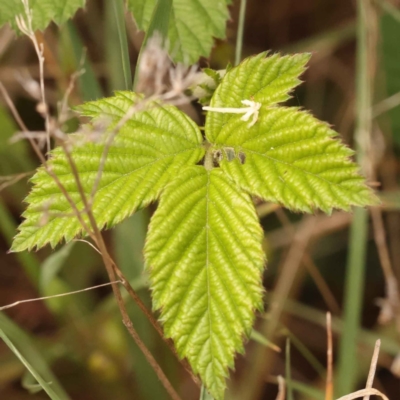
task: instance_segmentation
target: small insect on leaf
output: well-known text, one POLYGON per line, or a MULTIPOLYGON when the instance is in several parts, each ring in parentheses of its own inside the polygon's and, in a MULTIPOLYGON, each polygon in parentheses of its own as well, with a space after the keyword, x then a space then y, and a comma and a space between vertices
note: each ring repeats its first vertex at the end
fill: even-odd
POLYGON ((236 157, 236 153, 234 148, 232 147, 224 147, 224 153, 225 151, 227 161, 229 162, 233 161, 236 157))
POLYGON ((239 150, 238 157, 241 164, 245 164, 246 160, 246 154, 244 152, 240 151, 239 150))

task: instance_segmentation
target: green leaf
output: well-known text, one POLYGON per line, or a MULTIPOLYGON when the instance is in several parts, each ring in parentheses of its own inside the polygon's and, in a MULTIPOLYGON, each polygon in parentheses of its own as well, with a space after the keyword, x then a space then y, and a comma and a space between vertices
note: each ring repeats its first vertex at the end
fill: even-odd
MULTIPOLYGON (((62 24, 72 17, 78 9, 84 6, 86 0, 30 0, 29 5, 32 11, 32 21, 33 29, 37 29, 44 30, 52 20, 53 21, 60 25, 62 24)), ((17 29, 15 20, 18 15, 25 15, 24 8, 21 0, 5 0, 0 2, 0 26, 8 22, 15 29, 17 29)))
MULTIPOLYGON (((99 228, 111 227, 157 198, 165 186, 183 165, 196 163, 203 157, 202 136, 196 124, 176 108, 172 106, 162 107, 153 103, 148 110, 135 113, 117 134, 109 151, 100 183, 95 196, 92 209, 99 228)), ((83 231, 78 220, 73 214, 70 205, 55 182, 42 166, 32 179, 34 186, 27 198, 28 208, 23 215, 25 219, 14 241, 12 251, 18 251, 41 247, 48 243, 53 247, 63 239, 69 241, 83 231)), ((97 176, 101 158, 108 135, 105 134, 99 143, 89 142, 80 146, 76 145, 76 140, 84 139, 82 135, 72 135, 71 140, 75 141, 72 153, 86 196, 90 196, 97 176)), ((133 92, 118 92, 116 96, 85 104, 80 109, 83 114, 92 117, 95 123, 108 122, 114 126, 138 98, 133 92)), ((61 148, 57 148, 52 153, 49 165, 62 183, 79 209, 83 209, 80 195, 68 161, 61 148)))
POLYGON ((292 56, 282 56, 276 55, 266 58, 262 54, 247 59, 226 74, 211 101, 211 107, 243 107, 241 100, 250 99, 262 103, 257 122, 252 126, 247 122, 241 120, 241 115, 208 111, 206 123, 206 137, 213 146, 212 150, 222 155, 221 168, 245 190, 266 200, 282 204, 291 210, 309 212, 319 208, 328 213, 334 208, 349 210, 351 205, 363 206, 378 203, 377 199, 366 185, 364 178, 359 175, 357 165, 348 158, 354 153, 336 139, 337 133, 326 124, 314 118, 308 113, 295 108, 278 107, 276 103, 289 99, 288 92, 300 82, 298 76, 304 70, 309 54, 299 54, 292 56))
POLYGON ((354 152, 335 139, 336 133, 326 124, 316 119, 309 114, 296 108, 272 107, 261 110, 258 120, 255 125, 249 128, 249 123, 241 120, 239 116, 234 117, 221 129, 214 142, 215 149, 220 148, 225 154, 230 150, 233 154, 232 161, 228 161, 226 155, 220 167, 245 190, 268 201, 279 203, 292 210, 298 211, 311 212, 318 208, 329 214, 333 208, 348 210, 351 205, 363 206, 376 203, 376 199, 358 172, 358 166, 349 159, 354 152), (239 154, 245 155, 244 165, 239 158, 239 154))
MULTIPOLYGON (((241 101, 246 99, 261 103, 266 107, 288 100, 290 97, 289 92, 301 83, 299 76, 304 72, 306 64, 310 58, 310 54, 306 53, 287 56, 282 56, 275 54, 265 58, 267 53, 265 52, 256 56, 247 58, 238 66, 231 69, 227 72, 214 94, 210 104, 213 107, 243 107, 241 101)), ((232 114, 211 112, 207 114, 206 127, 207 137, 212 143, 221 128, 229 119, 238 117, 232 114)))
MULTIPOLYGON (((189 64, 196 62, 202 56, 208 57, 213 45, 213 37, 224 39, 226 22, 229 16, 226 0, 174 0, 169 23, 169 37, 171 53, 175 61, 182 61, 189 64)), ((146 31, 149 27, 156 0, 128 0, 128 7, 132 12, 139 29, 146 31)))
POLYGON ((166 336, 173 338, 179 355, 188 359, 195 373, 199 374, 204 384, 216 400, 222 400, 229 367, 233 368, 235 352, 243 350, 242 338, 250 334, 254 318, 254 309, 262 309, 262 290, 261 276, 264 264, 264 257, 261 245, 263 235, 251 198, 226 177, 221 169, 206 170, 203 166, 194 166, 186 169, 165 189, 158 208, 151 221, 145 251, 146 262, 149 267, 154 309, 160 309, 166 336))

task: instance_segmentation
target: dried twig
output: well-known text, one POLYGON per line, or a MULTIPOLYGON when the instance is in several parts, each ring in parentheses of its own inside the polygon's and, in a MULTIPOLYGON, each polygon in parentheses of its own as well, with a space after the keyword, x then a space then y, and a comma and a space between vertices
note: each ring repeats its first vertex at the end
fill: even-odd
POLYGON ((326 315, 327 331, 327 370, 326 385, 325 400, 333 400, 333 349, 332 332, 332 328, 331 315, 328 311, 326 315))
MULTIPOLYGON (((41 160, 47 173, 53 178, 71 206, 83 228, 89 235, 99 249, 103 259, 110 281, 112 282, 116 281, 116 277, 114 267, 115 263, 112 260, 107 250, 105 243, 98 227, 82 186, 76 165, 69 151, 70 150, 65 141, 61 141, 61 145, 66 155, 80 195, 83 204, 89 220, 90 229, 82 217, 74 202, 73 202, 65 188, 47 164, 36 143, 33 139, 30 139, 31 144, 41 160)), ((34 45, 39 61, 41 96, 41 101, 38 106, 39 112, 44 116, 46 123, 46 132, 48 132, 48 150, 50 150, 50 136, 52 132, 52 128, 50 125, 50 116, 46 101, 44 89, 44 67, 43 46, 39 45, 33 31, 31 22, 32 18, 28 0, 22 0, 23 2, 26 15, 26 19, 22 16, 17 17, 17 22, 22 32, 26 34, 30 38, 34 45)), ((122 316, 123 322, 134 340, 143 353, 167 391, 173 399, 178 400, 178 395, 159 366, 138 335, 129 317, 118 286, 112 285, 113 291, 119 307, 122 316)), ((8 101, 12 106, 13 112, 18 118, 24 131, 28 131, 22 121, 12 102, 3 86, 2 91, 8 101)))
MULTIPOLYGON (((381 341, 378 339, 376 342, 371 362, 368 376, 366 385, 366 389, 371 389, 372 387, 377 365, 378 360, 381 341)), ((365 395, 363 400, 369 400, 370 398, 369 394, 365 395)))
POLYGON ((385 400, 389 400, 389 398, 379 391, 379 390, 371 388, 372 389, 362 389, 353 393, 341 397, 336 400, 351 400, 360 398, 367 395, 369 396, 372 395, 380 396, 381 398, 385 400))
POLYGON ((277 400, 285 400, 286 395, 286 391, 285 380, 280 374, 277 378, 278 384, 278 393, 276 399, 277 400))
POLYGON ((385 232, 382 215, 382 211, 378 209, 372 208, 371 213, 373 224, 374 237, 378 251, 381 266, 385 280, 385 284, 386 298, 379 301, 379 305, 381 306, 381 312, 379 316, 379 322, 384 325, 394 319, 397 330, 400 334, 400 294, 398 281, 393 271, 392 264, 390 259, 388 247, 386 241, 385 232))
POLYGON ((8 187, 33 174, 33 171, 13 175, 5 176, 1 176, 0 179, 0 192, 8 187))
POLYGON ((363 397, 363 400, 369 400, 370 396, 373 395, 379 396, 385 400, 389 400, 388 397, 378 390, 373 388, 372 387, 373 382, 376 371, 377 364, 379 353, 381 340, 377 340, 375 346, 373 356, 371 361, 370 368, 365 389, 359 390, 350 394, 341 397, 336 400, 351 400, 363 397))
POLYGON ((21 15, 17 16, 16 21, 18 26, 22 33, 29 37, 33 44, 35 50, 38 57, 39 64, 40 86, 40 94, 41 100, 37 108, 40 114, 44 117, 45 121, 45 127, 47 134, 47 152, 49 152, 51 148, 50 143, 50 119, 46 97, 44 79, 44 60, 45 62, 44 54, 43 45, 39 44, 35 36, 32 24, 32 12, 29 6, 29 0, 21 0, 24 7, 24 11, 25 15, 21 15))
MULTIPOLYGON (((307 271, 313 280, 330 311, 335 314, 340 314, 340 308, 332 292, 326 282, 324 278, 317 267, 306 249, 302 257, 302 264, 306 267, 307 271)), ((295 228, 294 226, 286 215, 281 209, 276 209, 276 213, 281 223, 286 234, 286 237, 292 241, 295 233, 295 228)), ((313 230, 317 227, 318 223, 318 217, 311 217, 315 221, 313 230)), ((303 219, 302 223, 305 223, 305 219, 303 219)))
POLYGON ((12 308, 21 304, 52 299, 77 294, 84 292, 89 291, 111 285, 122 283, 120 280, 116 280, 118 281, 109 282, 102 284, 82 289, 75 291, 64 293, 54 295, 35 298, 17 301, 8 305, 0 307, 0 311, 6 310, 7 309, 12 308))

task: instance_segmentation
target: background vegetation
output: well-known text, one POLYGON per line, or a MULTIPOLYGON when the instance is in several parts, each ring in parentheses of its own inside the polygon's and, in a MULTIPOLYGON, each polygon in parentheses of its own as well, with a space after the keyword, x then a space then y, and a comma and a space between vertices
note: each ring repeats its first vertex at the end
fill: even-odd
MULTIPOLYGON (((349 0, 299 1, 248 0, 243 41, 243 57, 269 49, 283 53, 309 51, 314 53, 303 83, 290 103, 311 110, 315 116, 332 124, 350 146, 358 149, 358 159, 370 183, 376 187, 383 199, 382 207, 367 211, 358 210, 354 215, 337 212, 330 216, 293 214, 269 204, 257 204, 265 232, 264 246, 268 256, 268 267, 265 273, 266 313, 258 317, 252 339, 246 347, 246 356, 237 356, 236 369, 230 380, 226 399, 275 399, 277 394, 277 375, 289 377, 287 399, 325 399, 327 343, 325 311, 333 314, 334 352, 334 386, 337 397, 364 387, 375 340, 382 339, 380 358, 374 386, 393 399, 400 398, 400 310, 397 286, 400 279, 400 198, 399 185, 400 124, 400 2, 380 0, 363 2, 364 8, 349 0), (281 349, 271 348, 270 341, 281 349)), ((109 286, 92 291, 45 301, 22 304, 0 313, 0 328, 12 341, 25 360, 62 399, 169 399, 153 371, 126 332, 109 286)), ((8 143, 17 128, 2 97, 0 103, 0 247, 0 306, 20 300, 77 290, 106 282, 107 277, 100 257, 85 243, 74 242, 53 252, 47 249, 34 253, 7 254, 24 206, 23 200, 29 189, 28 178, 39 163, 26 142, 8 143)), ((86 8, 59 29, 54 24, 37 36, 45 45, 47 94, 53 109, 68 87, 71 75, 77 71, 86 47, 85 71, 69 99, 73 106, 125 87, 116 20, 111 1, 89 0, 86 8)), ((15 36, 7 26, 0 30, 0 78, 30 130, 43 130, 43 120, 35 111, 36 103, 25 90, 29 77, 38 78, 37 60, 29 39, 15 36)), ((150 308, 150 298, 143 270, 142 250, 148 222, 153 206, 105 233, 106 241, 120 267, 150 308)), ((137 307, 128 299, 127 304, 136 329, 183 399, 199 399, 198 389, 137 307)), ((0 345, 0 398, 9 400, 47 397, 21 362, 3 341, 0 345)), ((218 40, 209 59, 201 59, 201 65, 221 69, 234 60, 240 1, 234 1, 230 9, 231 17, 227 27, 227 40, 218 40)), ((143 38, 127 13, 126 22, 131 67, 133 71, 143 38)), ((202 116, 198 107, 190 106, 185 110, 200 124, 202 116)), ((69 131, 76 129, 77 121, 70 121, 69 131)))

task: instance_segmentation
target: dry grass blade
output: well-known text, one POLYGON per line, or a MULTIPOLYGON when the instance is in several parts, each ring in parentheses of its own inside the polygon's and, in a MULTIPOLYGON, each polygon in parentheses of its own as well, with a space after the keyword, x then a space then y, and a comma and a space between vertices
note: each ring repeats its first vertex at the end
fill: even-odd
POLYGON ((374 236, 378 252, 381 267, 384 275, 386 287, 385 286, 386 295, 385 299, 380 300, 381 312, 379 316, 379 322, 384 325, 392 320, 394 320, 398 332, 400 332, 400 294, 398 281, 392 267, 392 265, 386 240, 385 230, 382 215, 382 211, 378 209, 371 209, 371 213, 374 230, 374 236))
POLYGON ((360 398, 366 396, 374 395, 379 396, 383 399, 385 400, 389 400, 389 398, 378 390, 376 389, 371 388, 369 389, 362 389, 348 395, 343 396, 337 399, 338 400, 351 400, 360 398))
POLYGON ((13 185, 23 179, 33 174, 34 172, 35 171, 30 171, 30 172, 0 177, 0 192, 9 187, 13 185))
MULTIPOLYGON (((370 368, 368 376, 366 385, 366 389, 371 389, 373 384, 373 382, 375 375, 378 360, 381 341, 377 339, 375 346, 373 356, 371 361, 370 368)), ((370 397, 368 393, 364 398, 364 400, 369 400, 370 397)))
POLYGON ((379 353, 381 341, 377 339, 375 346, 373 356, 371 361, 370 368, 365 389, 359 390, 348 395, 343 396, 336 400, 350 400, 359 398, 363 397, 363 400, 369 400, 371 395, 381 396, 380 397, 385 400, 389 400, 389 398, 378 390, 373 388, 372 387, 373 382, 376 371, 377 364, 379 353))
POLYGON ((325 400, 333 400, 333 350, 332 331, 332 327, 331 314, 328 312, 326 316, 327 328, 327 370, 326 387, 325 400))
POLYGON ((122 281, 118 280, 117 281, 111 282, 106 283, 90 287, 75 291, 64 293, 54 295, 35 298, 17 301, 11 304, 4 306, 0 307, 0 311, 6 310, 7 309, 12 308, 21 304, 28 303, 56 298, 77 294, 96 289, 116 284, 122 283, 122 281))
POLYGON ((280 375, 277 377, 278 385, 278 393, 276 399, 277 400, 285 400, 286 394, 286 389, 285 382, 284 378, 280 375))

